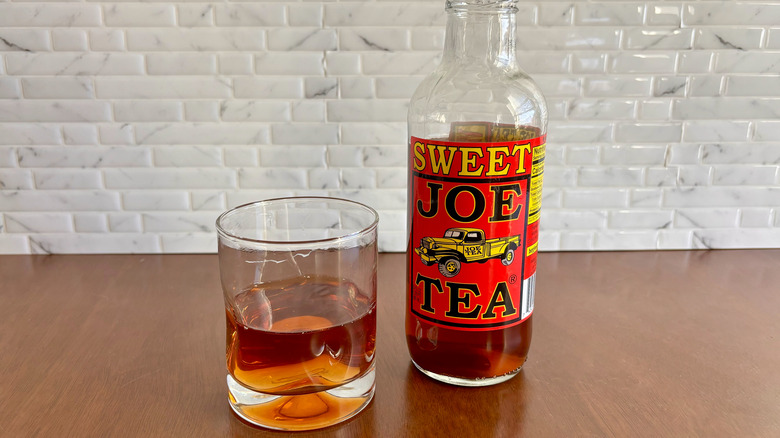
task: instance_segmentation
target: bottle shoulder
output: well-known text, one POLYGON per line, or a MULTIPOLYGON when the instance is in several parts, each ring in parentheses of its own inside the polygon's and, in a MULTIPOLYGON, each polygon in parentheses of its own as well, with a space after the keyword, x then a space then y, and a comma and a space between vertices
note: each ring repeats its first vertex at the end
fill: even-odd
POLYGON ((530 125, 546 128, 547 108, 545 100, 539 88, 532 78, 521 69, 514 67, 499 67, 487 68, 476 66, 452 66, 442 65, 423 80, 413 95, 410 103, 409 122, 425 123, 427 121, 434 123, 469 120, 479 120, 530 125))

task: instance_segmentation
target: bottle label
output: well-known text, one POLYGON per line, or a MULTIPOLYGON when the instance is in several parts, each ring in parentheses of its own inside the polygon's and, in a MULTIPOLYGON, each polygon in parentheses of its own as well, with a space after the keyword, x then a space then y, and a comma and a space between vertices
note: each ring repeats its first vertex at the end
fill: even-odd
POLYGON ((458 330, 481 331, 507 327, 523 322, 533 311, 538 231, 545 152, 545 136, 540 136, 538 129, 478 123, 455 124, 448 141, 411 137, 411 172, 410 185, 411 205, 409 274, 411 287, 410 312, 420 318, 436 325, 458 330))

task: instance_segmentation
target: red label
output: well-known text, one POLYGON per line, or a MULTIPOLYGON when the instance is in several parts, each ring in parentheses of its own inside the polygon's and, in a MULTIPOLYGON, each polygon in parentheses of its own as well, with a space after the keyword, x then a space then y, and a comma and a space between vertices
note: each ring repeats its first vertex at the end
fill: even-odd
MULTIPOLYGON (((538 236, 538 223, 544 162, 545 140, 543 136, 525 140, 473 143, 411 138, 411 192, 412 197, 411 244, 412 257, 409 268, 411 286, 410 313, 435 325, 462 330, 490 330, 516 325, 528 318, 532 312, 538 236)), ((481 138, 501 138, 495 133, 481 138)))

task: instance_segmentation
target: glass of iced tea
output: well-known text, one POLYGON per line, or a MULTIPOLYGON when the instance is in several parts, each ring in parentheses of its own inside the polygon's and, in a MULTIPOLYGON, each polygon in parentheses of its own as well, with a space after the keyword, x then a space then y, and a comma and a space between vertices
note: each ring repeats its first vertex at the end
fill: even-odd
POLYGON ((250 423, 277 430, 309 430, 333 425, 356 415, 371 401, 375 388, 376 280, 378 215, 373 209, 359 203, 335 198, 294 197, 266 200, 239 206, 222 214, 217 220, 220 271, 225 304, 227 381, 229 401, 235 413, 250 423))

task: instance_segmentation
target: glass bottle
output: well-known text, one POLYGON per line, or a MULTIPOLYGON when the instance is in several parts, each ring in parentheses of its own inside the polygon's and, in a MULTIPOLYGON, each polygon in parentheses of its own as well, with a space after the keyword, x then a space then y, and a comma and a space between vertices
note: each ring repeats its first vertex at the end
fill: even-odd
POLYGON ((436 380, 463 386, 482 386, 502 382, 517 374, 525 361, 530 347, 539 217, 548 109, 536 83, 517 65, 515 31, 516 1, 480 0, 450 0, 446 2, 447 22, 444 52, 439 67, 422 82, 411 99, 408 116, 409 142, 409 201, 407 261, 407 292, 406 337, 411 358, 418 369, 436 380))

